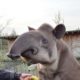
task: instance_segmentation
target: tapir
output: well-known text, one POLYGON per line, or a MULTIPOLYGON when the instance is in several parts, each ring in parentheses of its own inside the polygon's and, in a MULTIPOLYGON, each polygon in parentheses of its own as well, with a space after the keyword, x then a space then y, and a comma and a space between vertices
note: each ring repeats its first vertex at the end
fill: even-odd
POLYGON ((64 24, 59 24, 54 28, 49 24, 45 23, 41 25, 38 29, 34 29, 30 27, 29 26, 29 31, 24 33, 17 38, 13 44, 10 50, 8 57, 13 58, 11 59, 16 59, 20 57, 21 56, 27 60, 29 65, 34 64, 35 64, 39 63, 43 65, 43 66, 40 70, 39 72, 40 76, 40 80, 80 80, 80 65, 76 59, 73 55, 73 53, 71 51, 70 47, 68 47, 68 46, 63 39, 62 39, 65 34, 66 30, 66 28, 64 24))

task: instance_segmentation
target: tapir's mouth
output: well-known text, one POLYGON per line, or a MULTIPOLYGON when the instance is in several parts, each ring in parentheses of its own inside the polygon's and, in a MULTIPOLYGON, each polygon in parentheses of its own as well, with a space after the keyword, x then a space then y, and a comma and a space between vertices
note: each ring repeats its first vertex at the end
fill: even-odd
MULTIPOLYGON (((32 65, 32 64, 35 64, 35 62, 33 62, 34 61, 27 57, 26 58, 22 56, 15 56, 15 57, 12 57, 12 58, 10 57, 13 60, 21 59, 23 62, 26 62, 28 66, 32 65)), ((9 56, 8 56, 9 57, 9 56)))
POLYGON ((37 64, 39 62, 34 61, 30 59, 30 60, 27 61, 27 65, 29 66, 33 64, 37 64))
POLYGON ((28 64, 30 67, 30 65, 39 63, 41 62, 37 60, 30 57, 31 55, 35 56, 38 52, 38 49, 36 48, 32 49, 28 49, 27 51, 25 51, 21 54, 22 58, 22 60, 26 61, 27 62, 27 66, 28 64))

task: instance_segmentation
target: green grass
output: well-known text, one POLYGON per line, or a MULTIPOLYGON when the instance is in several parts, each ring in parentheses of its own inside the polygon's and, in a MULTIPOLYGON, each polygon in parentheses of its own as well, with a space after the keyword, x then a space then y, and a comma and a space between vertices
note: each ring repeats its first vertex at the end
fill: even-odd
POLYGON ((11 71, 22 73, 22 72, 26 73, 30 73, 36 75, 37 73, 37 68, 33 66, 33 69, 31 66, 31 69, 28 65, 27 67, 27 63, 25 63, 22 61, 21 60, 13 61, 9 58, 6 56, 6 52, 4 51, 0 51, 0 69, 7 69, 11 71))

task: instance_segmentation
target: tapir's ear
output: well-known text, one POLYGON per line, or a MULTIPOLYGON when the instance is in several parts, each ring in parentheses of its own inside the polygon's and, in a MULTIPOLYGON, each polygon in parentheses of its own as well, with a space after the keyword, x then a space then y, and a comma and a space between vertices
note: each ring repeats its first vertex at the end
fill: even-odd
POLYGON ((35 30, 35 29, 29 26, 28 25, 28 30, 31 31, 31 30, 35 30))
POLYGON ((54 28, 53 33, 57 39, 59 39, 63 37, 65 33, 66 29, 64 24, 60 24, 58 25, 57 25, 55 29, 54 28))

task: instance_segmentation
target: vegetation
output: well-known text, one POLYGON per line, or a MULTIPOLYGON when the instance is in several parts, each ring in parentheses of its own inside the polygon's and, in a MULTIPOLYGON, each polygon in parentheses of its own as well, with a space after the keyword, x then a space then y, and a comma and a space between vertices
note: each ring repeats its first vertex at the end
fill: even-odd
POLYGON ((53 20, 56 25, 61 24, 59 23, 64 23, 64 20, 60 12, 58 11, 59 12, 55 15, 53 20))
POLYGON ((20 60, 14 61, 13 61, 7 57, 5 53, 0 52, 0 69, 6 69, 12 71, 21 73, 19 72, 23 72, 27 73, 25 72, 30 73, 36 75, 37 73, 37 67, 35 66, 31 67, 27 66, 27 63, 25 63, 19 59, 20 60))

